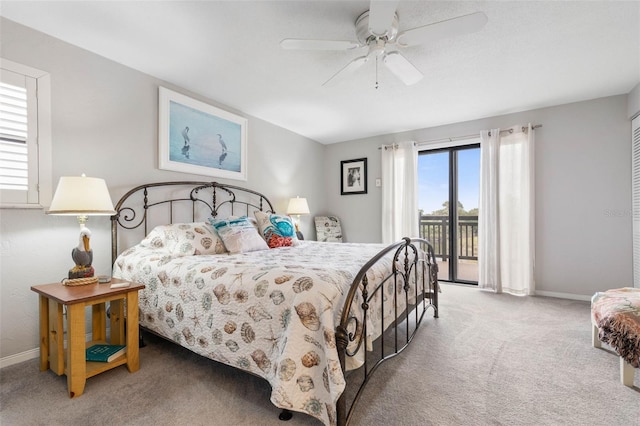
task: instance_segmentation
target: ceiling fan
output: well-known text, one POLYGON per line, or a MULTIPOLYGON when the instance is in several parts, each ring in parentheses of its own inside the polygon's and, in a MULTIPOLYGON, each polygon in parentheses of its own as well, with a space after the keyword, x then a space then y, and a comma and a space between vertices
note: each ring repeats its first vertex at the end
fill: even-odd
POLYGON ((355 23, 357 41, 300 39, 285 39, 280 42, 282 49, 301 50, 353 50, 366 47, 368 51, 363 55, 355 58, 326 81, 323 86, 330 85, 348 75, 352 74, 371 59, 376 60, 376 72, 379 59, 398 78, 406 85, 412 85, 423 79, 423 74, 398 50, 407 47, 432 42, 439 39, 476 32, 483 28, 488 19, 484 13, 478 12, 426 25, 403 31, 399 31, 399 20, 396 11, 398 1, 387 1, 371 0, 370 9, 359 16, 355 23))

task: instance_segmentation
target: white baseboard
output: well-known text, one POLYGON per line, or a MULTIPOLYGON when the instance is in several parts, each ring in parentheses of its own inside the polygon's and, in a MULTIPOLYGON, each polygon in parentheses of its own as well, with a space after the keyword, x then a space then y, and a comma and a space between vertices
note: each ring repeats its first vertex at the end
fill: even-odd
POLYGON ((565 299, 585 301, 590 301, 592 296, 593 295, 581 295, 568 293, 564 293, 544 291, 540 291, 536 290, 535 293, 536 296, 541 296, 558 298, 565 299))
MULTIPOLYGON (((536 296, 552 297, 556 298, 574 300, 587 301, 591 301, 592 295, 583 295, 568 293, 553 292, 547 291, 542 291, 536 290, 535 293, 536 296)), ((476 286, 471 286, 467 284, 456 283, 452 282, 439 282, 440 285, 452 285, 469 288, 474 288, 480 291, 486 291, 491 293, 494 290, 488 290, 482 289, 476 286)))
MULTIPOLYGON (((0 369, 22 362, 36 358, 40 358, 40 347, 32 349, 16 354, 7 356, 0 359, 0 369)), ((86 341, 92 341, 92 333, 88 333, 86 336, 86 341)), ((66 347, 66 338, 63 345, 66 347)), ((109 334, 107 331, 107 338, 109 338, 109 334)))
POLYGON ((40 354, 40 348, 34 348, 20 353, 1 358, 0 359, 0 369, 19 363, 36 358, 39 358, 40 354))

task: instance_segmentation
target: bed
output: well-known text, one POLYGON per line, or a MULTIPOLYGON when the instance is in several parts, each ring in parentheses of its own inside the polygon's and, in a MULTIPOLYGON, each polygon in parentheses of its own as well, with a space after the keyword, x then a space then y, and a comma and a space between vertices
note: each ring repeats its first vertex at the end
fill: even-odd
POLYGON ((365 386, 380 363, 398 354, 408 346, 429 309, 438 317, 437 266, 431 244, 427 240, 406 238, 392 245, 332 243, 299 240, 287 232, 292 225, 288 217, 276 214, 270 201, 262 194, 242 187, 214 182, 154 182, 133 188, 118 201, 111 221, 113 276, 146 284, 139 297, 141 328, 174 342, 200 355, 264 378, 272 386, 271 402, 283 410, 280 418, 285 419, 293 411, 306 413, 329 425, 347 425, 365 386))

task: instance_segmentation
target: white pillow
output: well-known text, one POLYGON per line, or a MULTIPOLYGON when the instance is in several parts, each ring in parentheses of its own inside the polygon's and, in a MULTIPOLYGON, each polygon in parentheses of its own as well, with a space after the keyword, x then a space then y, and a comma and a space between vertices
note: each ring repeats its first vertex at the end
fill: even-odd
POLYGON ((155 249, 161 249, 171 254, 185 255, 226 254, 225 246, 215 230, 205 222, 197 222, 195 223, 178 223, 166 225, 156 226, 140 244, 147 247, 151 247, 155 249))
POLYGON ((222 240, 227 250, 231 253, 241 253, 269 249, 268 245, 260 235, 255 227, 246 216, 238 218, 221 219, 217 220, 212 218, 208 219, 222 240))

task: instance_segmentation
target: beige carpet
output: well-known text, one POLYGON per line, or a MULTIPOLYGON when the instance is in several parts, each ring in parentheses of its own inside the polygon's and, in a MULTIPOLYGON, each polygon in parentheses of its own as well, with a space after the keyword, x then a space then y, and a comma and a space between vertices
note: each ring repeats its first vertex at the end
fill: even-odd
MULTIPOLYGON (((523 298, 485 293, 469 287, 442 285, 440 319, 428 318, 410 348, 381 367, 373 377, 358 408, 352 425, 640 425, 640 373, 636 372, 634 388, 623 387, 619 381, 618 358, 607 351, 592 348, 590 342, 589 303, 538 297, 523 298)), ((270 388, 265 381, 203 358, 153 336, 147 336, 147 346, 141 350, 141 370, 130 375, 124 366, 87 380, 84 396, 71 400, 66 395, 66 377, 38 371, 38 360, 32 360, 0 370, 0 422, 4 425, 141 425, 320 425, 318 421, 297 412, 289 423, 278 421, 279 410, 269 403, 270 388)))

